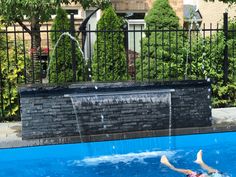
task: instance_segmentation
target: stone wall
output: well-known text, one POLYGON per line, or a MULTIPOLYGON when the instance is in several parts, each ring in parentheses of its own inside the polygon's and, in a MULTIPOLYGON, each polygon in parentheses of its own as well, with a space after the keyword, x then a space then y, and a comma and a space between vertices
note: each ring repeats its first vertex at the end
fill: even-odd
POLYGON ((103 134, 118 133, 134 131, 151 130, 159 129, 168 128, 170 116, 171 116, 171 93, 175 90, 165 89, 161 89, 157 90, 151 90, 145 91, 145 90, 119 91, 108 93, 87 94, 83 95, 79 94, 73 94, 69 96, 72 98, 72 103, 77 114, 78 130, 82 135, 90 135, 103 134))
POLYGON ((172 124, 172 128, 197 127, 211 126, 210 87, 210 83, 205 81, 185 81, 183 82, 150 83, 148 84, 128 83, 98 84, 94 83, 88 84, 74 84, 61 87, 51 86, 46 87, 36 86, 26 86, 20 88, 21 104, 22 132, 23 139, 28 139, 52 137, 63 137, 85 135, 111 134, 152 130, 168 129, 170 121, 172 124), (73 101, 75 110, 74 111, 72 103, 73 101))

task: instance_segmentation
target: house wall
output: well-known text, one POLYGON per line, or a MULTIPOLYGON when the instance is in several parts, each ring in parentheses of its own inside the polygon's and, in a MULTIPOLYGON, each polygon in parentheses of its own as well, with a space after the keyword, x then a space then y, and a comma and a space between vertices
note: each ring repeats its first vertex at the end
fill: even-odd
POLYGON ((206 2, 202 0, 199 0, 199 9, 202 15, 202 24, 206 23, 205 24, 205 27, 208 28, 210 28, 210 23, 212 23, 212 28, 216 28, 218 22, 221 26, 223 23, 223 13, 226 11, 228 11, 229 15, 230 18, 234 18, 236 15, 236 6, 234 5, 230 7, 226 4, 217 0, 214 2, 206 2))
POLYGON ((177 17, 178 16, 180 20, 179 22, 182 27, 183 23, 183 19, 184 21, 183 16, 183 0, 169 0, 169 2, 172 7, 176 13, 177 17))
POLYGON ((147 1, 143 0, 111 0, 112 3, 116 11, 123 12, 130 12, 128 11, 137 12, 147 12, 149 8, 147 1))
MULTIPOLYGON (((178 16, 180 20, 180 25, 183 25, 183 0, 169 0, 169 2, 171 6, 176 13, 177 17, 178 16)), ((132 7, 133 8, 137 6, 139 5, 143 5, 143 7, 145 3, 145 8, 142 9, 146 10, 146 12, 151 8, 154 1, 155 0, 147 0, 145 1, 141 2, 143 3, 139 2, 139 4, 137 1, 137 5, 136 5, 134 1, 134 3, 130 3, 132 7)), ((119 3, 119 0, 116 0, 117 3, 119 3)), ((126 9, 128 9, 127 7, 129 6, 127 6, 126 9)), ((138 1, 139 1, 140 0, 135 0, 138 1)), ((128 0, 126 1, 129 2, 128 0)), ((126 0, 122 0, 124 1, 126 0)), ((128 2, 127 4, 129 4, 128 2)))

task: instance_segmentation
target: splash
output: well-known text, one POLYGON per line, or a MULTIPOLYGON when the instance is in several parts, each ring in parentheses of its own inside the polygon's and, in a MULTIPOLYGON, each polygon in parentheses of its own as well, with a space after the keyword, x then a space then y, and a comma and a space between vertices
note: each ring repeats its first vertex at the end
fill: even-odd
POLYGON ((137 162, 144 163, 144 160, 150 158, 161 157, 159 156, 165 155, 169 157, 170 158, 176 154, 176 152, 174 151, 153 151, 149 152, 133 153, 124 154, 120 154, 103 156, 95 157, 85 158, 82 160, 77 160, 73 161, 70 165, 79 166, 86 166, 84 165, 91 166, 95 166, 104 163, 111 163, 113 164, 124 163, 128 164, 132 162, 137 162))

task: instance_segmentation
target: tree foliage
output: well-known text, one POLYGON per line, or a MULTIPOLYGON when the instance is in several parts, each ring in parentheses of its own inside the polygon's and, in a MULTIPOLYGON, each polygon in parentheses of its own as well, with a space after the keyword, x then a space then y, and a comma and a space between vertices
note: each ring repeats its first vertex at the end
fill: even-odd
POLYGON ((5 24, 9 25, 13 23, 17 23, 22 26, 23 29, 30 34, 31 38, 31 50, 33 51, 31 56, 34 61, 38 60, 40 55, 41 48, 41 44, 40 27, 41 23, 47 22, 51 17, 51 15, 55 13, 57 7, 61 5, 62 3, 69 4, 73 2, 75 3, 79 3, 84 7, 82 8, 87 8, 91 6, 95 6, 103 8, 110 2, 107 0, 0 0, 0 16, 2 16, 2 20, 5 24), (30 23, 30 27, 25 24, 25 20, 30 23))
POLYGON ((24 20, 26 20, 32 22, 33 18, 31 17, 37 17, 37 20, 42 23, 48 21, 51 17, 50 15, 54 14, 57 7, 62 3, 69 4, 73 2, 81 4, 83 8, 87 8, 93 6, 104 8, 109 2, 108 0, 49 0, 0 0, 0 14, 3 18, 3 21, 7 23, 7 24, 12 23, 18 22, 21 26, 24 20))
MULTIPOLYGON (((229 81, 227 85, 224 85, 223 80, 224 73, 223 69, 225 42, 224 34, 220 31, 215 34, 207 37, 200 36, 200 32, 193 32, 184 34, 180 31, 176 32, 173 30, 178 23, 173 20, 173 25, 164 18, 157 18, 163 15, 166 16, 171 16, 166 14, 173 14, 173 12, 161 11, 164 2, 157 4, 153 7, 161 10, 156 11, 152 9, 150 15, 154 16, 144 18, 149 20, 150 27, 147 29, 152 29, 151 32, 146 32, 146 37, 142 39, 142 44, 143 49, 142 53, 136 62, 137 71, 136 74, 138 80, 155 80, 178 79, 182 80, 183 78, 192 80, 200 79, 211 78, 212 84, 212 103, 214 107, 236 106, 236 91, 235 64, 236 63, 233 51, 236 45, 233 33, 229 33, 229 37, 227 42, 229 50, 229 81), (162 24, 167 24, 172 27, 172 31, 168 31, 171 27, 169 27, 162 24), (162 27, 160 30, 157 26, 162 27), (156 25, 155 18, 158 23, 156 25)), ((234 28, 234 21, 230 21, 229 26, 231 30, 234 28)))
POLYGON ((179 27, 179 19, 171 7, 168 1, 169 0, 155 0, 152 7, 149 11, 146 17, 145 16, 145 21, 148 27, 160 29, 167 28, 175 29, 179 27))
POLYGON ((178 79, 183 79, 185 68, 186 49, 186 43, 181 42, 186 38, 181 34, 177 34, 173 32, 163 31, 157 31, 151 33, 151 35, 147 37, 142 40, 143 51, 141 56, 137 59, 136 64, 137 69, 136 76, 138 80, 157 80, 178 79))
POLYGON ((46 22, 50 19, 52 14, 55 14, 56 8, 62 4, 62 3, 67 4, 69 4, 73 2, 75 3, 79 3, 81 4, 83 8, 93 7, 97 7, 104 8, 109 4, 109 0, 49 0, 0 0, 0 16, 2 16, 2 22, 8 25, 14 23, 18 23, 31 35, 33 35, 32 30, 38 30, 40 27, 39 23, 43 23, 46 22), (30 22, 31 28, 25 25, 24 21, 26 20, 30 22))
MULTIPOLYGON (((212 83, 212 103, 214 107, 218 107, 235 106, 236 104, 235 99, 236 101, 236 83, 234 79, 234 62, 235 58, 231 54, 229 57, 229 80, 226 86, 223 82, 224 70, 223 71, 224 55, 225 44, 226 46, 224 35, 221 31, 211 36, 204 38, 200 37, 193 39, 192 44, 191 52, 189 54, 191 57, 191 61, 189 61, 188 66, 191 70, 189 68, 189 73, 188 77, 191 79, 206 78, 210 78, 212 83)), ((229 40, 228 44, 231 49, 232 46, 232 40, 229 40)))
POLYGON ((177 29, 179 26, 179 22, 178 18, 168 2, 168 0, 156 0, 152 8, 148 14, 145 18, 147 25, 147 29, 152 31, 150 32, 146 32, 146 37, 143 39, 141 44, 143 49, 140 58, 137 59, 136 64, 137 69, 136 72, 136 76, 138 80, 149 80, 160 79, 177 78, 183 75, 184 70, 183 63, 183 56, 186 52, 184 50, 184 46, 182 41, 186 39, 181 33, 175 33, 175 31, 169 32, 167 31, 170 30, 177 29))
POLYGON ((20 117, 17 117, 19 112, 19 105, 18 84, 19 84, 23 83, 26 78, 30 73, 26 73, 26 67, 30 65, 30 62, 28 57, 24 53, 25 51, 21 42, 19 41, 16 43, 9 43, 8 48, 6 45, 6 40, 4 31, 1 31, 0 38, 0 88, 1 86, 0 95, 0 116, 3 117, 7 118, 7 120, 11 120, 20 117))
POLYGON ((97 40, 95 44, 94 54, 92 66, 93 74, 93 80, 107 81, 124 80, 127 78, 126 73, 126 59, 124 43, 124 35, 121 31, 124 22, 121 18, 117 16, 112 6, 108 7, 110 8, 105 9, 101 18, 98 23, 98 31, 102 31, 97 33, 97 40))
MULTIPOLYGON (((87 8, 93 6, 103 8, 110 2, 107 0, 0 0, 0 10, 1 22, 7 25, 18 23, 24 30, 30 34, 32 41, 31 45, 32 53, 32 58, 36 61, 39 57, 41 48, 40 27, 41 23, 47 22, 51 17, 52 14, 55 14, 56 8, 62 3, 69 4, 73 2, 81 4, 83 8, 87 8), (29 27, 25 22, 30 23, 29 27)), ((24 78, 23 74, 26 66, 23 61, 25 59, 22 48, 19 45, 15 46, 13 45, 8 48, 9 54, 7 58, 6 49, 6 42, 4 38, 4 33, 0 33, 0 44, 1 72, 2 79, 1 82, 1 95, 3 102, 0 101, 0 106, 3 108, 3 112, 0 112, 1 116, 15 116, 19 110, 18 97, 17 86, 24 78), (13 48, 17 48, 18 53, 15 55, 13 48), (13 57, 17 55, 17 59, 13 57)), ((35 65, 34 67, 36 73, 40 71, 40 68, 35 65)), ((28 62, 29 68, 35 62, 28 62)), ((31 73, 26 73, 27 75, 31 75, 31 73)))
MULTIPOLYGON (((65 10, 58 8, 57 13, 52 25, 52 30, 58 32, 52 32, 51 35, 52 46, 54 49, 53 53, 52 53, 50 62, 49 67, 49 72, 50 70, 49 76, 50 82, 55 83, 71 82, 73 81, 72 58, 72 40, 68 35, 62 36, 63 33, 70 30, 70 22, 68 18, 67 19, 67 14, 65 10)), ((82 74, 81 70, 82 62, 83 62, 82 55, 80 52, 79 47, 75 41, 76 50, 75 48, 75 55, 77 68, 76 72, 77 78, 78 76, 81 80, 82 74)))

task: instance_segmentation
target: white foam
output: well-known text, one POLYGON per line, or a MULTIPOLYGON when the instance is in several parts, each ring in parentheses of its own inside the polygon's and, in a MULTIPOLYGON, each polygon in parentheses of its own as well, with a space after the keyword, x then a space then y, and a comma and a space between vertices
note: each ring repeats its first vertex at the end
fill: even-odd
POLYGON ((150 152, 133 153, 125 154, 120 154, 103 156, 95 157, 91 157, 85 158, 82 160, 76 160, 72 162, 72 165, 79 166, 86 166, 84 165, 90 166, 94 166, 98 165, 102 163, 111 163, 113 164, 122 163, 120 162, 125 163, 127 164, 131 162, 136 162, 145 163, 144 159, 158 157, 164 155, 168 156, 169 158, 173 156, 176 152, 172 151, 154 151, 150 152))

